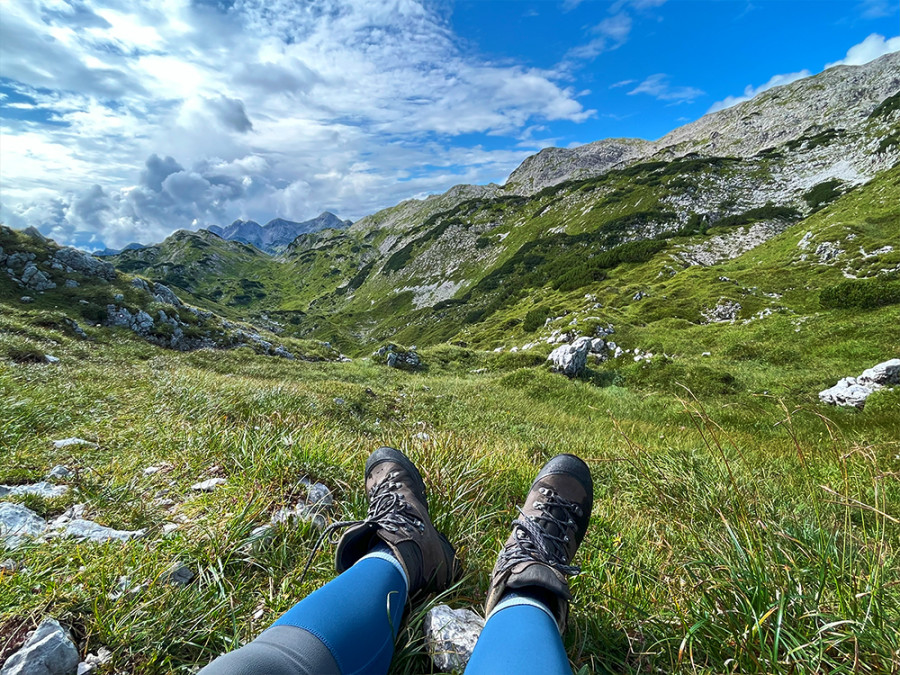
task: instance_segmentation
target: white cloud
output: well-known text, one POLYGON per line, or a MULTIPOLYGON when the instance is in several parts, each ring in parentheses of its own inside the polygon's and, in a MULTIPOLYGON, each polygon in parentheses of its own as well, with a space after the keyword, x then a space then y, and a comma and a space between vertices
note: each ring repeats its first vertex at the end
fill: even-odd
MULTIPOLYGON (((887 39, 882 35, 874 33, 850 48, 843 59, 825 65, 824 70, 839 65, 863 65, 889 53, 900 51, 900 36, 887 39)), ((812 75, 811 71, 805 69, 798 72, 774 75, 765 83, 756 87, 747 84, 742 95, 734 96, 729 96, 722 100, 714 103, 707 112, 710 113, 725 109, 737 104, 751 99, 757 95, 773 87, 785 85, 812 75)))
POLYGON ((860 43, 853 46, 848 50, 844 59, 826 64, 825 69, 840 65, 863 65, 889 53, 900 51, 900 36, 887 39, 880 34, 872 33, 860 43))
POLYGON ((863 18, 871 19, 892 16, 898 12, 898 5, 896 0, 862 0, 859 4, 860 13, 863 18))
POLYGON ((655 97, 659 100, 670 101, 677 103, 690 102, 705 94, 704 90, 688 86, 672 86, 667 75, 663 73, 658 73, 649 76, 628 93, 628 95, 645 94, 655 97))
POLYGON ((631 18, 626 12, 619 12, 606 18, 591 28, 590 33, 595 36, 588 43, 570 49, 566 55, 566 60, 592 60, 602 53, 616 49, 623 45, 627 40, 631 31, 633 23, 631 18))
MULTIPOLYGON (((236 217, 264 220, 276 216, 303 219, 329 208, 343 217, 357 218, 419 192, 438 192, 456 183, 503 179, 529 152, 517 143, 541 144, 522 130, 555 120, 582 121, 595 114, 579 102, 580 93, 563 84, 565 73, 479 59, 463 54, 440 8, 415 0, 323 0, 305 4, 290 0, 240 0, 227 9, 188 0, 166 0, 156 4, 89 1, 77 4, 32 0, 5 5, 0 37, 3 71, 22 101, 23 119, 4 119, 0 173, 2 219, 15 226, 33 224, 71 244, 94 237, 110 245, 159 240, 176 228, 225 222, 236 217), (465 133, 506 136, 509 149, 456 148, 454 138, 465 133)), ((608 40, 625 39, 627 27, 613 16, 597 30, 608 40)))
POLYGON ((724 99, 713 104, 707 112, 709 113, 718 111, 748 100, 765 91, 774 87, 788 84, 811 75, 811 71, 804 70, 793 73, 775 75, 767 82, 757 87, 747 85, 742 95, 736 96, 729 96, 724 99))

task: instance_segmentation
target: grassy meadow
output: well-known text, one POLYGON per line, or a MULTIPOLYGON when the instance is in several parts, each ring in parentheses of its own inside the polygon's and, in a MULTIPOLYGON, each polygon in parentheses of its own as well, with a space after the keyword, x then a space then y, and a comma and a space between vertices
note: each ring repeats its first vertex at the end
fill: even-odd
POLYGON ((16 498, 47 518, 83 502, 86 517, 120 529, 146 528, 145 538, 99 545, 56 540, 7 552, 19 570, 0 572, 0 660, 47 614, 69 624, 84 653, 106 646, 115 654, 109 673, 184 673, 247 641, 333 573, 332 546, 324 546, 303 583, 299 575, 319 531, 307 523, 279 527, 271 540, 253 543, 249 534, 276 510, 304 496, 303 476, 330 486, 335 498, 328 521, 364 517, 365 499, 361 476, 365 457, 382 443, 403 449, 418 463, 427 483, 434 522, 458 547, 467 574, 455 588, 412 608, 400 638, 392 673, 431 672, 423 647, 422 618, 431 602, 480 609, 493 563, 518 504, 540 464, 557 452, 575 452, 591 465, 596 495, 590 529, 576 561, 584 572, 572 582, 575 598, 565 645, 576 673, 890 673, 900 668, 900 392, 877 392, 862 411, 829 408, 816 401, 817 390, 894 354, 898 306, 860 312, 820 312, 797 334, 790 315, 775 315, 748 325, 708 325, 721 349, 702 357, 700 332, 676 331, 662 322, 624 333, 641 345, 660 339, 673 358, 592 364, 587 376, 574 382, 546 370, 541 351, 499 354, 443 344, 420 350, 427 369, 407 374, 358 357, 351 363, 288 361, 241 350, 176 353, 147 344, 125 330, 86 328, 91 340, 80 340, 39 320, 41 309, 0 306, 0 483, 34 482, 59 462, 75 471, 68 494, 57 499, 16 498), (198 576, 184 588, 165 582, 165 573, 175 561, 188 565, 198 576), (212 493, 193 493, 188 486, 213 474, 228 480, 212 493), (53 449, 52 440, 75 435, 100 446, 53 449), (836 341, 836 335, 855 326, 867 336, 863 346, 836 341), (59 364, 28 363, 28 350, 59 356, 59 364), (123 575, 136 591, 111 599, 123 575), (144 476, 145 466, 171 464, 172 471, 144 476))

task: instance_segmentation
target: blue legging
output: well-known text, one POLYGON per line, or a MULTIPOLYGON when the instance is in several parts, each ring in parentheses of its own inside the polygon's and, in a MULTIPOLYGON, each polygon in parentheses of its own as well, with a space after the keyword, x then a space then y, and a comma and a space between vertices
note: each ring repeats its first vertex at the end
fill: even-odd
MULTIPOLYGON (((364 557, 349 569, 295 605, 252 642, 217 659, 200 671, 199 675, 384 675, 389 668, 407 597, 407 581, 400 565, 387 554, 378 552, 364 557)), ((487 622, 466 670, 467 675, 512 673, 572 674, 555 621, 545 611, 529 605, 517 605, 495 612, 487 622)))

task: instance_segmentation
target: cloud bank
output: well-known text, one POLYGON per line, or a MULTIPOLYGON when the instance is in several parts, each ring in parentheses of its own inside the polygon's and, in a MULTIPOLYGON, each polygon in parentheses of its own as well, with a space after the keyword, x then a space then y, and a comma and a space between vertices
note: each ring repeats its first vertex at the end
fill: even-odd
MULTIPOLYGON (((416 193, 439 191, 459 182, 482 182, 504 176, 541 143, 521 131, 551 121, 581 122, 591 117, 561 73, 471 57, 462 52, 439 7, 415 0, 237 0, 224 11, 218 3, 169 0, 150 6, 118 0, 25 0, 5 5, 0 40, 4 79, 0 80, 0 104, 17 113, 4 118, 0 172, 0 217, 14 227, 34 225, 61 242, 90 247, 156 241, 179 227, 199 227, 236 218, 310 218, 326 208, 353 219, 416 193), (468 134, 510 137, 513 150, 455 147, 453 139, 468 134)), ((609 39, 628 33, 624 25, 608 24, 609 39)))

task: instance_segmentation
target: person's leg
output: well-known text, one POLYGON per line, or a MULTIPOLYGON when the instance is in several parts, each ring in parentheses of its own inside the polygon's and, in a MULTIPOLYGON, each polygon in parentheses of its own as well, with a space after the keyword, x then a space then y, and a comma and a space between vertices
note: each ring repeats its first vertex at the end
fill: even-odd
POLYGON ((422 591, 443 591, 462 573, 454 549, 447 539, 434 528, 429 516, 424 482, 417 468, 404 454, 395 449, 383 447, 372 453, 366 462, 365 485, 370 505, 365 521, 334 523, 322 536, 334 528, 349 527, 339 542, 335 557, 336 568, 340 575, 296 605, 251 643, 216 660, 201 671, 202 675, 311 675, 366 673, 386 673, 392 657, 394 641, 402 619, 407 597, 422 591))
POLYGON ((252 642, 217 659, 201 671, 200 675, 248 675, 254 673, 270 675, 321 675, 382 674, 387 672, 393 653, 394 641, 401 623, 407 596, 407 580, 403 568, 386 546, 379 546, 343 573, 299 602, 252 642))
POLYGON ((553 458, 541 469, 532 485, 493 570, 486 606, 487 621, 465 671, 467 675, 527 673, 572 674, 560 635, 567 624, 570 595, 567 577, 580 572, 571 563, 587 531, 593 499, 593 484, 589 469, 582 459, 564 453, 553 458))
POLYGON ((465 675, 501 675, 505 674, 530 675, 568 675, 572 673, 555 618, 547 607, 532 599, 513 595, 501 601, 488 618, 465 670, 465 675))

